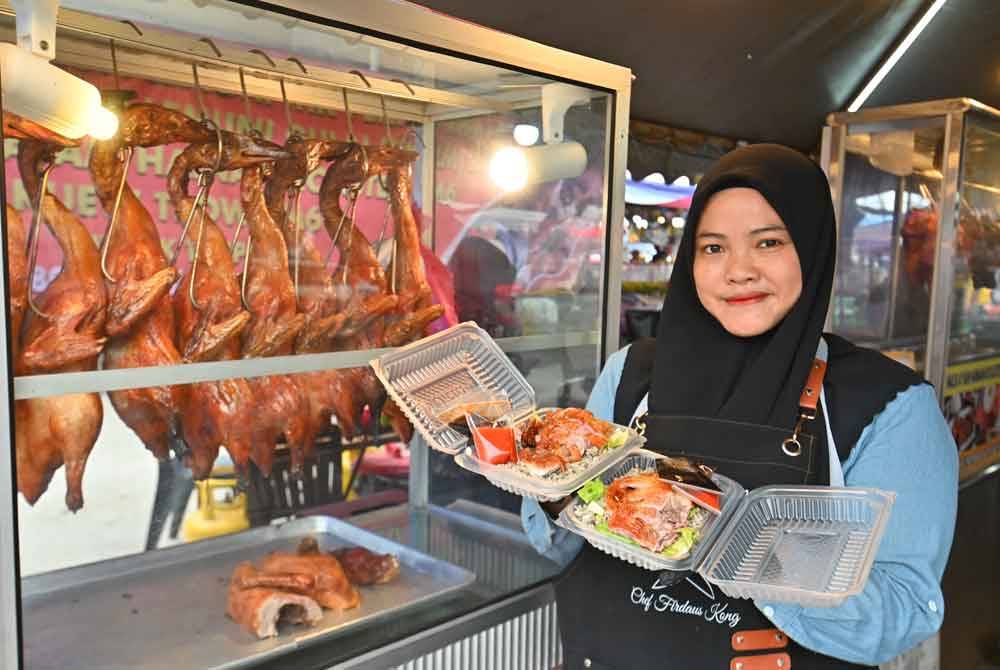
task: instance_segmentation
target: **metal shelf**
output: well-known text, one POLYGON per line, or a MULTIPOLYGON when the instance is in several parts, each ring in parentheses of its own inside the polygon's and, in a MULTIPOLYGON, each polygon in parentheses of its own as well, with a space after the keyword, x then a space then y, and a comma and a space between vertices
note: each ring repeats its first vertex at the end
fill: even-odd
MULTIPOLYGON (((14 397, 18 400, 61 395, 71 393, 90 393, 216 381, 237 378, 250 378, 281 374, 294 374, 366 366, 373 359, 392 350, 388 348, 353 351, 298 355, 175 365, 24 376, 14 378, 14 397)), ((496 341, 507 353, 559 349, 578 346, 597 345, 600 341, 600 331, 581 331, 556 334, 501 338, 496 341)))
MULTIPOLYGON (((351 112, 381 116, 383 98, 387 117, 398 120, 427 121, 433 104, 435 111, 442 108, 483 110, 503 113, 514 109, 509 102, 437 89, 401 81, 357 74, 311 64, 307 67, 298 62, 282 58, 274 59, 262 52, 253 53, 235 45, 223 42, 218 43, 143 26, 140 35, 132 24, 61 8, 58 23, 60 30, 56 64, 110 73, 113 69, 110 42, 115 41, 119 74, 157 80, 176 85, 193 86, 191 63, 198 64, 201 87, 206 90, 239 95, 241 91, 238 72, 241 67, 246 77, 247 93, 252 98, 281 101, 280 81, 284 81, 289 104, 340 111, 344 109, 343 89, 349 90, 351 112)), ((5 2, 0 4, 0 16, 7 18, 0 30, 0 40, 15 41, 14 10, 5 2)))

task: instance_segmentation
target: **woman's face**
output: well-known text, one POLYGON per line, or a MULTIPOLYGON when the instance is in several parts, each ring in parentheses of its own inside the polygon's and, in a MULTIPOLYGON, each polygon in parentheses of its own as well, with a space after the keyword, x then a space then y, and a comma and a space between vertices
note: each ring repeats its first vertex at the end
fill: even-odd
POLYGON ((802 275, 799 259, 790 235, 780 217, 759 192, 750 188, 730 188, 721 191, 711 197, 701 217, 696 234, 693 273, 697 294, 704 308, 716 318, 729 333, 743 338, 762 334, 776 326, 793 307, 802 292, 802 275))

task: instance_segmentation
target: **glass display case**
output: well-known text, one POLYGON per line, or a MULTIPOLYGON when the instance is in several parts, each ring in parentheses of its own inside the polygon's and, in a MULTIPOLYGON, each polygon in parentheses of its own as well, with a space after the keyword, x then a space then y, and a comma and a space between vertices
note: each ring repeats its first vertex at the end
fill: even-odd
MULTIPOLYGON (((390 667, 450 647, 472 654, 486 629, 512 630, 496 653, 538 654, 557 665, 558 639, 547 581, 562 567, 536 554, 519 528, 518 502, 426 447, 366 366, 375 356, 465 320, 480 323, 525 374, 541 406, 582 405, 604 359, 618 347, 623 201, 630 72, 476 26, 407 3, 288 0, 268 6, 219 0, 64 2, 48 49, 56 67, 95 86, 118 125, 77 139, 46 132, 7 106, 21 91, 4 79, 4 261, 7 317, 0 325, 9 353, 0 365, 8 421, 0 467, 0 666, 25 669, 213 667, 390 667), (351 546, 363 549, 368 568, 348 568, 336 600, 313 625, 280 625, 276 637, 260 639, 241 623, 245 592, 270 586, 234 572, 244 560, 260 571, 270 552, 314 557, 351 546)), ((7 5, 0 7, 0 40, 24 44, 22 22, 7 5)), ((313 618, 306 604, 281 601, 284 615, 313 618)))
POLYGON ((968 482, 996 468, 1000 460, 1000 336, 998 325, 1000 296, 1000 112, 972 100, 957 99, 831 114, 824 132, 823 161, 831 182, 839 229, 837 271, 828 325, 833 331, 909 362, 936 386, 960 452, 962 481, 968 482))

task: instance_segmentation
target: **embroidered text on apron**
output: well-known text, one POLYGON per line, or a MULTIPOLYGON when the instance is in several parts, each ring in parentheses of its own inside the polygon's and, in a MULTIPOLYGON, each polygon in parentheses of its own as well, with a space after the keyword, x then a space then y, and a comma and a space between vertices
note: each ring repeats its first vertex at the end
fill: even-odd
MULTIPOLYGON (((863 667, 808 651, 781 634, 750 600, 729 598, 695 573, 659 573, 637 568, 586 545, 556 584, 565 668, 628 669, 659 668, 693 670, 845 670, 863 667)), ((781 444, 791 436, 791 431, 775 427, 696 417, 647 416, 646 448, 662 453, 685 454, 717 469, 749 489, 771 484, 829 484, 830 461, 807 432, 822 430, 827 417, 819 417, 797 435, 801 450, 793 456, 781 444)), ((628 361, 620 388, 627 388, 631 365, 646 365, 645 361, 628 361)), ((616 401, 616 423, 628 422, 616 401)))

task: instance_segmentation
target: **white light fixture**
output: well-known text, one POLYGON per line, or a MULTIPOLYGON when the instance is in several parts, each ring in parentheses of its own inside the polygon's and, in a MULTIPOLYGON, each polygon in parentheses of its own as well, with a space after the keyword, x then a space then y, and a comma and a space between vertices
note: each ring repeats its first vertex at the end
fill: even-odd
POLYGON ((908 50, 931 21, 945 4, 947 0, 935 0, 909 32, 875 73, 848 107, 848 112, 855 112, 862 106, 897 63, 908 50))
POLYGON ((95 86, 49 63, 55 56, 57 0, 11 0, 16 14, 17 45, 0 43, 0 75, 4 86, 3 104, 6 111, 35 122, 56 133, 72 140, 79 139, 88 133, 99 139, 107 139, 117 131, 118 120, 111 111, 102 107, 100 93, 95 86))
POLYGON ((659 215, 656 220, 658 224, 662 225, 666 223, 666 219, 663 215, 659 215))
POLYGON ((672 227, 676 229, 683 229, 686 223, 684 217, 677 216, 672 218, 671 223, 672 227))
POLYGON ((583 174, 587 166, 587 156, 585 148, 577 142, 564 141, 563 132, 564 119, 567 111, 572 105, 590 102, 590 92, 586 89, 562 83, 553 83, 542 86, 542 136, 545 144, 521 148, 507 146, 499 149, 491 160, 489 174, 494 183, 505 192, 518 191, 530 183, 540 183, 562 179, 576 178, 583 174))
POLYGON ((513 129, 513 137, 516 143, 521 146, 532 146, 536 144, 540 136, 540 132, 537 126, 530 124, 516 124, 513 129))
POLYGON ((632 216, 632 222, 638 225, 642 218, 640 215, 636 214, 632 216))

